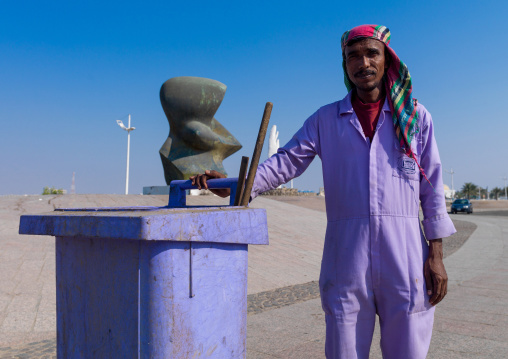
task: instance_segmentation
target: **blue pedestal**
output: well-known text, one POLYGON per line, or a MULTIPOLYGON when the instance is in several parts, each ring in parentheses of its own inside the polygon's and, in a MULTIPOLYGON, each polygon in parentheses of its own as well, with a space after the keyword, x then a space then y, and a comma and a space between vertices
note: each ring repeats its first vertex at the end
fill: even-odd
POLYGON ((57 353, 60 358, 244 358, 246 354, 247 270, 247 244, 269 244, 265 210, 240 207, 212 207, 207 208, 116 208, 60 211, 38 215, 23 215, 20 221, 20 234, 52 235, 56 237, 57 331, 57 353))

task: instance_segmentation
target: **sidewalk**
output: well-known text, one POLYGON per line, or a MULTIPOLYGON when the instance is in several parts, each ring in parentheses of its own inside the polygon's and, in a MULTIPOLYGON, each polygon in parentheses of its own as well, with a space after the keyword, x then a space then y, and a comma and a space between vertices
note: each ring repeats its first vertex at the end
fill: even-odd
MULTIPOLYGON (((324 358, 324 316, 321 310, 317 287, 326 220, 323 212, 305 208, 260 197, 251 206, 266 208, 268 214, 270 246, 250 246, 248 287, 249 301, 248 332, 248 358, 324 358)), ((24 353, 29 358, 48 357, 55 354, 55 295, 54 272, 54 241, 52 237, 29 236, 17 236, 18 214, 50 211, 54 207, 93 207, 147 205, 162 206, 166 204, 165 196, 68 195, 64 196, 0 196, 0 320, 0 358, 24 353)), ((459 218, 476 223, 478 227, 469 240, 445 261, 451 282, 447 298, 437 307, 434 333, 429 358, 508 358, 508 316, 505 309, 508 303, 508 217, 472 216, 459 218)), ((189 204, 227 203, 217 197, 201 196, 189 198, 189 204)), ((370 357, 380 358, 378 329, 376 329, 370 357)))

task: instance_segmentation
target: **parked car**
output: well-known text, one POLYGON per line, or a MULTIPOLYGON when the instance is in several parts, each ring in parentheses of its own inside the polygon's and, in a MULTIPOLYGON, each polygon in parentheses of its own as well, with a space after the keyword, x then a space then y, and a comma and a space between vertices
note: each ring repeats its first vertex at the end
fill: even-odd
POLYGON ((467 199, 457 199, 452 203, 451 208, 451 212, 455 214, 458 212, 465 212, 469 214, 473 213, 473 204, 467 199))

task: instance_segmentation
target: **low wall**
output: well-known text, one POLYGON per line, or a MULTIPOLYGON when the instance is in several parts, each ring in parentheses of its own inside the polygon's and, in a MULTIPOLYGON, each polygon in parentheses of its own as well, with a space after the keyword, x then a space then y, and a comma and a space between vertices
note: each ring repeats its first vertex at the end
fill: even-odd
POLYGON ((278 188, 276 189, 270 190, 263 193, 260 195, 283 196, 316 196, 316 193, 312 192, 298 192, 298 189, 292 188, 278 188))

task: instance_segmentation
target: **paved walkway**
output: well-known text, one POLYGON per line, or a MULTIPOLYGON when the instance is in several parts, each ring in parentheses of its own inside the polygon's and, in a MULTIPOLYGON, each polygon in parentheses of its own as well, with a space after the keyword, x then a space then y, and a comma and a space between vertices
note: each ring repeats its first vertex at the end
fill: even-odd
MULTIPOLYGON (((325 217, 323 212, 274 201, 259 197, 252 206, 267 208, 269 224, 270 246, 251 246, 249 250, 249 275, 248 358, 323 358, 324 336, 324 317, 321 310, 315 282, 318 278, 324 234, 325 217)), ((54 356, 55 336, 54 241, 51 237, 17 236, 18 214, 49 211, 56 207, 128 206, 137 205, 166 205, 163 196, 68 196, 0 196, 0 298, 0 357, 50 357, 54 356)), ((474 216, 459 216, 477 224, 478 228, 468 242, 445 260, 452 281, 448 296, 436 311, 436 324, 429 358, 508 358, 508 316, 505 309, 508 303, 508 217, 474 216)), ((191 197, 189 203, 196 204, 212 201, 221 203, 221 199, 207 196, 191 197)), ((379 334, 376 329, 371 358, 380 358, 379 345, 379 334)))
MULTIPOLYGON (((508 358, 508 263, 508 217, 482 217, 470 216, 466 218, 479 226, 467 242, 451 256, 444 260, 451 280, 447 298, 436 308, 434 331, 428 359, 479 358, 508 358)), ((248 317, 248 358, 264 359, 275 358, 323 358, 324 336, 324 316, 321 310, 319 298, 248 317)), ((379 346, 379 327, 377 324, 371 351, 371 358, 382 358, 379 346)))

